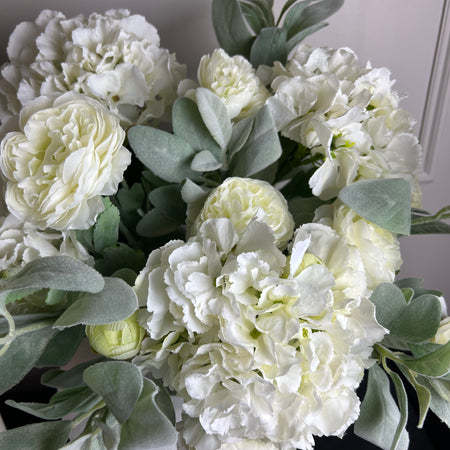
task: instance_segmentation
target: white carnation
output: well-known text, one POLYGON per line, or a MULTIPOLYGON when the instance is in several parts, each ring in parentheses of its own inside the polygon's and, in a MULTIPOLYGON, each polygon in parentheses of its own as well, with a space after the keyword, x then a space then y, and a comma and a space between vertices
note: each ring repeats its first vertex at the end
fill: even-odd
POLYGON ((254 179, 233 177, 227 179, 218 187, 211 192, 193 226, 198 230, 205 221, 212 218, 229 218, 238 231, 244 230, 253 219, 266 223, 273 232, 278 247, 284 247, 293 233, 294 222, 286 201, 279 191, 270 184, 264 181, 254 179))
POLYGON ((324 48, 312 48, 303 44, 298 46, 284 68, 276 62, 273 72, 272 87, 274 94, 268 101, 277 127, 282 134, 306 147, 318 168, 310 179, 310 186, 314 195, 327 199, 335 197, 340 189, 355 181, 365 179, 402 177, 411 183, 413 206, 420 206, 421 197, 417 177, 421 162, 421 148, 416 137, 412 134, 414 121, 407 112, 400 108, 398 94, 392 89, 393 81, 387 68, 361 67, 356 56, 350 49, 344 48, 335 50, 324 48))
POLYGON ((59 230, 87 228, 93 224, 98 213, 103 210, 102 195, 114 195, 131 158, 130 152, 122 146, 125 136, 117 118, 96 100, 73 92, 69 92, 55 99, 40 97, 23 109, 21 113, 21 132, 9 132, 1 143, 0 167, 7 181, 6 202, 9 210, 22 220, 31 222, 42 229, 51 228, 59 230))
POLYGON ((28 263, 38 258, 42 257, 64 255, 70 256, 80 260, 90 265, 93 265, 93 260, 84 247, 77 240, 74 231, 66 231, 60 232, 52 230, 41 231, 29 223, 21 221, 11 214, 4 217, 0 217, 0 271, 1 277, 7 277, 23 267, 28 263))
POLYGON ((254 114, 258 108, 264 104, 269 95, 268 91, 256 75, 254 70, 249 61, 240 55, 230 56, 222 49, 216 49, 212 54, 203 56, 200 62, 198 70, 198 82, 201 87, 209 89, 221 98, 227 108, 229 115, 231 119, 240 119, 254 114))
POLYGON ((87 17, 81 15, 68 19, 60 12, 43 10, 34 23, 26 22, 19 24, 11 36, 8 47, 8 55, 11 62, 3 67, 0 83, 0 120, 5 124, 9 117, 18 114, 21 106, 41 95, 53 95, 74 90, 98 99, 117 115, 125 126, 135 123, 147 122, 153 118, 159 119, 166 115, 176 96, 177 85, 185 75, 185 70, 166 49, 161 48, 157 30, 140 15, 130 15, 129 10, 109 10, 103 15, 95 13, 87 17))
POLYGON ((329 227, 321 224, 307 224, 297 230, 287 258, 276 247, 272 233, 266 224, 254 221, 242 232, 238 233, 228 218, 206 220, 197 234, 186 243, 175 241, 154 252, 138 278, 136 289, 141 304, 147 304, 148 312, 141 320, 150 337, 144 340, 140 355, 133 361, 145 370, 149 370, 184 399, 183 438, 189 446, 199 449, 244 448, 312 449, 315 436, 330 435, 341 436, 359 415, 359 400, 355 392, 371 359, 372 345, 383 338, 385 331, 376 321, 374 306, 367 297, 364 267, 359 251, 329 227))

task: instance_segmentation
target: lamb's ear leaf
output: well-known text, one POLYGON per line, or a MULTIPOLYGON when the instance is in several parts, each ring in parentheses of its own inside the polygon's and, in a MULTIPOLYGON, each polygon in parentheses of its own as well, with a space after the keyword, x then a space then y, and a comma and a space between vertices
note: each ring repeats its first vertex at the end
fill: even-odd
POLYGON ((135 154, 140 161, 157 176, 166 181, 179 183, 186 178, 195 179, 200 175, 191 169, 190 166, 192 159, 195 155, 195 151, 188 142, 172 134, 147 126, 137 125, 130 128, 127 134, 130 145, 135 154))
POLYGON ((126 282, 119 278, 107 277, 105 280, 105 288, 99 293, 93 294, 89 293, 81 295, 72 305, 67 308, 54 324, 55 327, 61 329, 81 324, 86 325, 91 325, 106 324, 122 320, 130 316, 138 308, 138 303, 136 295, 134 291, 126 282))
MULTIPOLYGON (((376 364, 369 369, 367 389, 361 405, 360 415, 354 426, 354 431, 356 435, 379 447, 384 449, 391 448, 400 420, 400 412, 398 407, 390 392, 390 386, 388 377, 381 367, 376 364)), ((407 450, 409 443, 409 436, 405 429, 401 435, 398 443, 397 450, 407 450)))
POLYGON ((149 449, 173 445, 177 443, 177 433, 169 418, 162 412, 156 400, 158 389, 156 385, 148 379, 144 379, 144 383, 142 392, 128 420, 123 423, 122 427, 119 450, 133 450, 139 448, 144 448, 149 449))
POLYGON ((214 140, 215 140, 222 150, 226 149, 231 137, 232 131, 232 124, 226 107, 223 102, 218 96, 208 89, 204 88, 197 88, 196 93, 197 105, 203 121, 214 140))
POLYGON ((248 177, 256 174, 269 166, 278 160, 282 153, 282 149, 274 122, 268 106, 263 106, 258 111, 255 117, 255 122, 253 127, 246 142, 239 151, 235 153, 230 165, 230 169, 233 176, 242 177, 248 177))
POLYGON ((249 57, 251 45, 254 38, 247 26, 239 1, 235 0, 213 0, 212 5, 212 16, 213 24, 217 39, 221 47, 231 56, 239 54, 247 58, 249 57))
POLYGON ((72 421, 51 421, 37 423, 16 428, 6 431, 0 433, 0 448, 7 449, 23 449, 30 448, 30 443, 32 443, 34 448, 50 450, 56 450, 64 446, 67 441, 71 429, 72 421))
POLYGON ((130 416, 141 394, 143 387, 143 378, 139 369, 133 364, 123 361, 108 361, 89 366, 84 372, 83 378, 86 383, 92 390, 103 398, 108 408, 120 423, 124 423, 130 416))
MULTIPOLYGON (((1 355, 0 360, 0 372, 2 375, 0 378, 0 394, 5 392, 22 380, 29 371, 35 366, 51 339, 59 332, 49 326, 17 336, 10 344, 6 352, 1 355)), ((9 447, 4 447, 0 445, 0 448, 11 448, 9 447)))
POLYGON ((402 178, 391 178, 387 179, 364 180, 353 183, 343 188, 338 195, 339 199, 362 217, 371 222, 389 231, 400 234, 409 235, 411 226, 411 198, 410 183, 402 178))

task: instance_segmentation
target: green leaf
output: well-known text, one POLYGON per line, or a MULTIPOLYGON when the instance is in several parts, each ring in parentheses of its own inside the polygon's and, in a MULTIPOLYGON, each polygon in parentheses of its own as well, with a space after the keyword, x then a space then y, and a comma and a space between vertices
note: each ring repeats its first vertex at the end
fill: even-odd
POLYGON ((67 256, 54 256, 50 257, 44 257, 36 259, 27 264, 17 275, 7 281, 2 290, 7 291, 37 289, 57 289, 67 291, 78 291, 95 293, 101 291, 104 286, 104 281, 100 274, 90 267, 78 260, 67 256))
POLYGON ((93 365, 86 369, 84 373, 84 380, 91 389, 102 397, 110 410, 120 423, 124 423, 130 416, 139 398, 143 388, 143 378, 139 369, 131 363, 120 361, 108 361, 93 365))
POLYGON ((116 245, 118 240, 119 226, 120 218, 119 211, 111 202, 108 198, 104 198, 103 201, 105 209, 98 217, 93 232, 93 240, 95 251, 100 253, 107 247, 111 247, 116 245))
POLYGON ((148 379, 144 379, 144 385, 141 395, 128 420, 122 426, 121 436, 119 450, 126 450, 149 449, 177 444, 177 433, 174 427, 166 416, 162 413, 155 400, 157 389, 156 385, 148 379))
POLYGON ((137 225, 136 230, 139 235, 145 237, 154 237, 163 236, 175 231, 179 228, 180 224, 179 222, 167 216, 164 212, 157 208, 151 210, 141 219, 137 225))
POLYGON ((402 439, 402 434, 406 432, 406 426, 408 418, 408 401, 406 392, 402 380, 398 374, 390 370, 386 363, 385 359, 383 362, 383 366, 385 370, 393 382, 400 411, 400 420, 397 426, 393 441, 390 448, 397 448, 401 439, 402 439))
POLYGON ((46 371, 41 377, 41 383, 48 386, 60 389, 65 389, 85 386, 83 375, 84 371, 90 366, 101 362, 106 358, 97 358, 79 364, 67 370, 53 369, 46 371))
POLYGON ((49 342, 44 352, 37 363, 37 366, 41 367, 52 366, 63 366, 69 362, 79 347, 82 340, 86 335, 84 326, 73 327, 65 329, 57 333, 49 342))
POLYGON ((380 284, 374 291, 371 297, 371 301, 375 304, 377 321, 383 326, 389 329, 391 336, 403 339, 407 342, 418 343, 426 341, 430 339, 435 335, 440 323, 441 309, 440 303, 437 297, 433 295, 424 295, 414 298, 408 303, 405 298, 401 289, 393 284, 380 284))
POLYGON ((207 150, 203 150, 196 154, 191 164, 191 168, 196 171, 201 172, 208 172, 217 170, 222 167, 222 164, 219 162, 217 160, 211 152, 207 150))
POLYGON ((254 3, 240 1, 241 10, 246 21, 252 29, 254 33, 258 34, 262 28, 266 27, 271 26, 267 21, 263 11, 261 10, 260 6, 254 3))
POLYGON ((154 189, 149 195, 149 199, 156 209, 160 210, 168 217, 179 223, 184 223, 186 214, 186 205, 181 195, 181 190, 179 185, 167 185, 154 189))
POLYGON ((430 377, 442 377, 450 372, 450 340, 447 344, 442 346, 436 350, 424 356, 417 358, 412 357, 408 355, 397 355, 395 361, 397 363, 405 366, 416 373, 430 377))
POLYGON ((289 52, 298 44, 302 41, 308 36, 314 33, 328 25, 328 24, 324 22, 309 27, 304 29, 300 31, 290 38, 287 42, 287 48, 288 52, 289 52))
POLYGON ((418 297, 422 295, 429 294, 434 295, 438 297, 443 296, 443 293, 439 291, 427 289, 422 287, 424 280, 420 278, 404 278, 406 279, 396 280, 394 284, 403 289, 407 288, 414 290, 414 297, 418 297))
POLYGON ((297 227, 303 224, 312 222, 315 215, 315 212, 318 207, 323 205, 325 202, 316 197, 305 198, 301 197, 294 197, 288 201, 289 209, 291 211, 296 227, 297 227))
POLYGON ((94 294, 83 294, 58 318, 54 325, 55 327, 60 329, 73 326, 80 324, 91 325, 105 324, 115 322, 129 317, 138 307, 138 303, 136 295, 133 289, 124 281, 118 278, 105 278, 105 287, 100 293, 94 294))
MULTIPOLYGON (((378 365, 374 365, 369 370, 367 389, 361 405, 360 415, 354 426, 354 431, 356 435, 378 446, 383 449, 390 449, 393 442, 400 419, 400 412, 390 392, 389 379, 383 370, 378 365)), ((408 448, 409 440, 408 434, 405 429, 402 433, 397 450, 405 450, 408 448)))
POLYGON ((370 299, 376 306, 376 318, 379 324, 386 328, 390 329, 393 320, 400 314, 407 304, 402 292, 398 287, 392 284, 385 283, 379 285, 373 292, 370 299))
POLYGON ((189 143, 178 137, 166 132, 146 126, 137 125, 130 128, 127 134, 131 148, 142 163, 156 175, 166 181, 179 183, 186 178, 196 179, 199 175, 190 168, 191 162, 196 153, 189 143))
POLYGON ((257 173, 274 163, 281 155, 282 151, 277 132, 270 112, 267 106, 263 106, 258 111, 255 117, 255 125, 249 136, 248 140, 240 151, 236 153, 232 161, 231 170, 233 176, 242 177, 247 177, 257 173))
POLYGON ((430 409, 450 428, 450 401, 445 398, 441 396, 435 388, 437 383, 441 383, 442 380, 438 379, 431 379, 424 377, 418 377, 418 381, 422 384, 429 389, 430 395, 431 396, 430 403, 430 409), (433 383, 430 382, 433 381, 433 383))
POLYGON ((45 422, 37 423, 16 428, 0 433, 0 448, 14 450, 34 448, 33 449, 57 450, 62 447, 67 441, 71 427, 71 421, 58 421, 54 422, 45 422), (30 445, 32 442, 32 448, 30 445))
POLYGON ((41 403, 17 402, 10 400, 6 401, 6 404, 45 420, 52 420, 59 419, 70 413, 88 411, 100 401, 100 397, 87 387, 78 387, 69 389, 56 393, 50 400, 48 404, 41 403))
POLYGON ((270 28, 263 28, 255 40, 251 49, 250 60, 253 66, 256 67, 263 64, 271 67, 276 60, 283 64, 286 62, 288 52, 286 40, 287 34, 286 29, 272 27, 270 28))
POLYGON ((117 193, 116 196, 120 204, 120 209, 123 211, 135 211, 141 207, 145 199, 145 193, 143 188, 140 183, 134 183, 130 188, 123 184, 117 193))
POLYGON ((217 39, 221 47, 231 56, 240 54, 248 58, 253 38, 252 34, 248 29, 238 0, 213 0, 212 7, 212 16, 213 24, 217 39))
POLYGON ((194 150, 198 151, 206 149, 210 151, 219 162, 222 160, 222 150, 210 133, 203 120, 196 103, 188 98, 183 97, 177 99, 173 105, 172 116, 173 116, 172 123, 174 134, 189 143, 194 150))
POLYGON ((120 243, 118 247, 110 247, 105 249, 103 253, 103 258, 96 261, 95 267, 105 276, 111 276, 118 270, 125 268, 138 272, 145 266, 146 258, 145 253, 142 251, 133 249, 126 245, 127 244, 120 243))
POLYGON ((414 343, 418 343, 426 341, 434 337, 439 327, 441 314, 441 306, 439 300, 434 295, 423 295, 412 300, 400 311, 398 315, 394 317, 390 324, 389 328, 392 335, 399 337, 408 342, 414 343))
MULTIPOLYGON (((287 29, 287 36, 289 39, 300 31, 302 31, 298 24, 302 19, 302 15, 307 6, 316 0, 306 0, 298 3, 292 6, 286 14, 283 24, 283 28, 287 29)), ((288 2, 285 6, 291 6, 296 0, 292 2, 288 2)), ((283 14, 287 11, 283 7, 282 14, 283 14)))
POLYGON ((246 13, 250 7, 253 11, 253 16, 259 16, 260 20, 264 25, 262 26, 270 27, 275 26, 275 21, 272 9, 273 9, 273 0, 241 0, 240 3, 242 9, 245 17, 248 23, 251 27, 253 31, 258 34, 259 29, 257 32, 250 22, 249 17, 246 13), (243 7, 246 6, 247 10, 243 7))
MULTIPOLYGON (((310 5, 309 5, 304 9, 299 17, 295 21, 295 27, 294 34, 298 31, 303 30, 312 26, 318 24, 332 15, 340 9, 344 2, 344 0, 320 0, 310 5)), ((290 28, 294 28, 293 26, 290 28)))
POLYGON ((254 117, 248 117, 243 119, 238 122, 234 123, 232 129, 232 134, 228 145, 227 154, 230 160, 234 154, 241 150, 244 145, 247 141, 254 127, 255 120, 254 117))
POLYGON ((426 223, 418 224, 411 224, 411 235, 418 234, 446 234, 450 233, 450 224, 442 221, 435 221, 426 223))
POLYGON ((342 189, 339 194, 338 198, 362 217, 371 222, 391 232, 407 235, 410 233, 410 219, 411 221, 410 206, 411 202, 410 185, 406 180, 399 178, 386 179, 364 180, 350 184, 342 189))
POLYGON ((18 336, 12 341, 8 349, 0 358, 0 394, 4 393, 20 381, 36 364, 51 339, 56 335, 57 331, 49 327, 41 329, 18 336))
POLYGON ((221 149, 225 150, 231 137, 232 127, 229 115, 226 107, 223 102, 218 96, 208 89, 204 88, 197 88, 196 93, 197 105, 203 121, 212 137, 217 143, 221 149))

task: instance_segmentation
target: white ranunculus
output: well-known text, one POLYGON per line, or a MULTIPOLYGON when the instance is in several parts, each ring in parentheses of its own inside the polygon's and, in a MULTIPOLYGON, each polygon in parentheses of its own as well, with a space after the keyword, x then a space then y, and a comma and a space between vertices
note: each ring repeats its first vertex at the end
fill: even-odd
POLYGON ((410 182, 413 206, 420 207, 421 197, 417 176, 421 162, 421 148, 413 132, 414 121, 408 113, 399 107, 399 96, 392 88, 394 83, 387 68, 371 68, 369 64, 364 67, 360 66, 356 55, 349 49, 314 48, 300 43, 284 67, 276 62, 272 71, 272 84, 273 95, 268 101, 275 123, 282 134, 307 148, 318 166, 309 183, 313 194, 325 200, 335 197, 342 188, 358 180, 367 179, 401 177, 410 182))
POLYGON ((198 70, 198 82, 201 87, 209 89, 221 98, 227 108, 229 115, 231 119, 240 119, 254 114, 258 108, 264 104, 269 95, 268 91, 256 75, 254 70, 249 61, 240 55, 230 56, 222 49, 216 49, 212 54, 203 56, 200 62, 198 70))
POLYGON ((172 241, 153 253, 137 280, 136 291, 141 304, 147 304, 148 312, 140 319, 149 336, 143 343, 140 354, 132 362, 158 377, 184 399, 182 437, 188 446, 201 450, 243 448, 312 449, 315 436, 330 435, 341 436, 359 415, 359 399, 355 392, 367 367, 371 366, 372 345, 383 338, 386 330, 376 322, 374 306, 367 297, 364 267, 359 251, 330 227, 317 223, 307 224, 297 230, 287 257, 276 247, 272 232, 264 222, 252 221, 245 230, 238 233, 229 219, 208 219, 188 242, 172 241))
POLYGON ((0 277, 7 277, 13 274, 17 271, 33 260, 42 257, 64 255, 70 256, 80 260, 85 263, 93 266, 93 260, 84 247, 77 240, 74 231, 66 231, 60 232, 52 230, 40 230, 29 223, 21 221, 11 214, 7 216, 0 218, 0 277))
POLYGON ((218 187, 211 192, 194 224, 195 229, 198 230, 206 220, 213 218, 229 218, 238 231, 243 231, 253 219, 266 223, 272 231, 278 246, 283 247, 291 239, 294 225, 294 221, 288 209, 287 202, 279 191, 267 182, 261 180, 233 177, 227 179, 218 187))
POLYGON ((360 252, 366 274, 368 288, 372 290, 382 283, 393 283, 396 272, 401 268, 402 261, 399 243, 395 234, 383 229, 359 216, 352 210, 338 200, 335 204, 320 207, 316 212, 315 221, 329 225, 348 241, 351 245, 356 247, 360 252))
POLYGON ((128 10, 109 10, 103 15, 95 13, 87 17, 81 15, 68 19, 60 12, 44 10, 34 22, 24 22, 18 25, 9 40, 8 55, 11 62, 3 66, 0 81, 0 121, 6 123, 9 117, 18 114, 21 107, 40 95, 54 95, 73 90, 96 98, 117 115, 125 127, 135 123, 141 123, 167 116, 171 105, 176 97, 177 85, 185 76, 185 67, 179 64, 168 50, 160 47, 159 36, 155 27, 147 22, 143 16, 130 14, 128 10))
POLYGON ((73 92, 69 92, 57 98, 40 97, 23 109, 21 113, 21 132, 9 132, 1 143, 0 167, 7 181, 6 198, 7 208, 23 221, 28 221, 42 229, 50 228, 58 230, 75 229, 85 229, 93 224, 99 212, 103 211, 102 195, 114 195, 131 158, 130 152, 122 146, 125 136, 118 119, 96 100, 73 92))

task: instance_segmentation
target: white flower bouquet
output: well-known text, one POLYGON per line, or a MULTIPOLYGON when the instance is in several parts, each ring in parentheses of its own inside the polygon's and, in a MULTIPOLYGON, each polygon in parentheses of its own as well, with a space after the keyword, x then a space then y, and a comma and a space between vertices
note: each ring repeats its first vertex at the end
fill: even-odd
POLYGON ((413 132, 413 119, 401 107, 388 70, 361 64, 352 49, 313 48, 301 42, 343 4, 337 0, 287 0, 276 22, 270 0, 212 0, 213 23, 221 47, 200 60, 197 80, 186 80, 185 69, 168 50, 161 48, 157 30, 143 18, 124 10, 68 18, 56 11, 43 11, 34 23, 20 23, 12 34, 0 78, 1 197, 0 202, 0 388, 5 395, 35 367, 45 368, 41 384, 58 389, 47 403, 7 401, 9 405, 44 420, 0 433, 0 448, 131 449, 170 448, 219 449, 312 449, 318 436, 343 436, 348 430, 383 449, 408 449, 408 384, 419 405, 418 428, 431 411, 450 427, 450 325, 442 293, 422 288, 420 279, 401 279, 400 235, 450 232, 448 207, 432 215, 422 209, 417 174, 421 164, 421 148, 413 132), (66 366, 87 339, 93 352, 84 363, 66 366))

